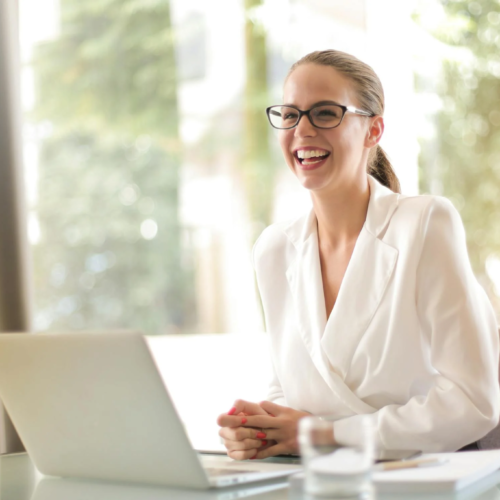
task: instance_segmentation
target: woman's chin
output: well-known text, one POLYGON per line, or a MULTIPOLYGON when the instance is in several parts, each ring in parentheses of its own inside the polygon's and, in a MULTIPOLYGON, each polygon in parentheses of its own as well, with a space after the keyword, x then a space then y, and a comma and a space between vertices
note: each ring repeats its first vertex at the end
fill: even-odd
POLYGON ((332 181, 332 173, 330 169, 321 168, 309 170, 302 169, 295 164, 291 168, 293 173, 304 188, 310 191, 320 191, 328 188, 328 186, 332 181))
POLYGON ((305 171, 299 171, 295 170, 294 172, 298 180, 302 186, 306 189, 313 191, 324 189, 332 179, 328 179, 324 172, 317 171, 311 172, 305 171))
POLYGON ((304 178, 300 178, 299 180, 302 186, 303 187, 309 191, 314 192, 323 190, 327 187, 327 183, 323 182, 319 179, 304 178))

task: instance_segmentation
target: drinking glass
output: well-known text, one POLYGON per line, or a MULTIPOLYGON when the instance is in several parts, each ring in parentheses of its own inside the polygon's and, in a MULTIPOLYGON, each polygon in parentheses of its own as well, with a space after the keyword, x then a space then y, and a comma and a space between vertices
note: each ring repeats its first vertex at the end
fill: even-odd
POLYGON ((334 433, 334 420, 324 417, 305 417, 299 421, 299 443, 304 469, 304 489, 306 493, 319 497, 360 499, 370 497, 372 490, 371 476, 375 454, 375 434, 374 421, 370 415, 360 415, 347 426, 343 426, 343 430, 337 437, 334 433))

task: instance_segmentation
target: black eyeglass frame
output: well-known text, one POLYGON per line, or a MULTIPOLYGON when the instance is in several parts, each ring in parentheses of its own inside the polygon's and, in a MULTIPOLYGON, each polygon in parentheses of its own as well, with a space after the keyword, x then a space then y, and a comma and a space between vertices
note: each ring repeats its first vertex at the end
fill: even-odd
POLYGON ((344 117, 347 112, 364 116, 371 117, 376 116, 376 114, 358 109, 353 106, 346 106, 334 103, 322 104, 318 104, 307 110, 302 110, 295 106, 291 105, 274 105, 266 108, 266 114, 272 127, 278 130, 289 130, 295 128, 299 123, 302 117, 306 115, 313 126, 319 129, 332 129, 338 127, 342 122, 344 117), (326 106, 336 106, 342 110, 342 115, 338 124, 331 127, 323 127, 316 125, 311 117, 310 112, 316 108, 326 106), (297 121, 293 126, 284 128, 277 127, 272 123, 270 115, 273 108, 279 108, 285 107, 292 108, 299 112, 299 115, 297 121))

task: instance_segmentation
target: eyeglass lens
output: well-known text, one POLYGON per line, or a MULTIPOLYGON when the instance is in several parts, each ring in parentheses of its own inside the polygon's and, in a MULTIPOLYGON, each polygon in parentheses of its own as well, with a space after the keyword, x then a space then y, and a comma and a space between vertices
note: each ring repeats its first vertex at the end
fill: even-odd
MULTIPOLYGON (((342 119, 343 111, 341 107, 334 105, 325 105, 312 108, 310 111, 309 116, 311 121, 314 126, 325 128, 332 128, 338 125, 342 119)), ((269 111, 269 118, 273 127, 280 129, 285 129, 294 127, 299 122, 299 112, 294 108, 286 106, 273 106, 269 111)))

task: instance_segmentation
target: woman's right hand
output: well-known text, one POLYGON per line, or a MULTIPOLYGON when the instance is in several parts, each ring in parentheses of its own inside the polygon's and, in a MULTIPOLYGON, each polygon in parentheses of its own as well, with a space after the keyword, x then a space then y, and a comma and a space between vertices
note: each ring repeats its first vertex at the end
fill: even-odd
POLYGON ((270 415, 258 404, 249 402, 242 400, 237 400, 229 412, 218 417, 217 422, 221 428, 219 433, 227 450, 228 456, 236 460, 242 460, 251 459, 257 455, 257 452, 275 444, 273 440, 266 440, 266 435, 263 430, 250 427, 243 426, 246 422, 246 417, 256 415, 270 415), (234 416, 241 417, 241 426, 234 427, 234 416))

